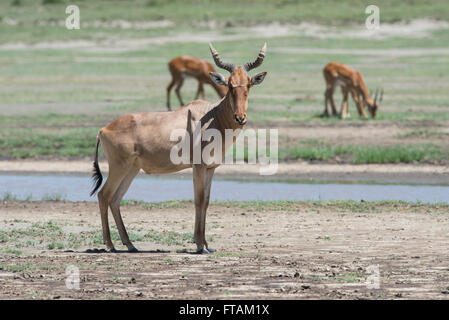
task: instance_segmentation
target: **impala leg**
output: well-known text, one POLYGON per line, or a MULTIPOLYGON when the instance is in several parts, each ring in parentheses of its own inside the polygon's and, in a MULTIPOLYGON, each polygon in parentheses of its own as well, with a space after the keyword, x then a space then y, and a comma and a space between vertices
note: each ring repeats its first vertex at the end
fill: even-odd
POLYGON ((348 90, 343 87, 342 88, 341 87, 342 91, 343 98, 341 107, 341 111, 340 115, 342 119, 349 117, 350 117, 348 106, 348 90))
POLYGON ((329 97, 329 93, 330 93, 329 89, 326 89, 325 94, 324 92, 325 102, 325 107, 324 111, 323 116, 328 117, 329 117, 328 107, 329 97))
POLYGON ((367 117, 364 111, 364 106, 362 100, 356 92, 351 92, 353 99, 355 102, 359 116, 363 118, 367 118, 367 117))
POLYGON ((368 118, 365 112, 365 103, 363 99, 360 95, 358 95, 359 105, 360 103, 361 116, 366 119, 368 118))
POLYGON ((182 77, 181 77, 176 86, 175 91, 179 101, 182 107, 184 105, 180 92, 180 90, 184 82, 184 78, 182 77))
POLYGON ((205 99, 205 93, 203 83, 201 83, 201 97, 204 101, 205 99))
POLYGON ((171 110, 170 97, 171 91, 173 87, 175 84, 175 82, 174 77, 167 87, 167 108, 170 112, 171 110))
POLYGON ((194 237, 197 248, 197 253, 208 253, 208 251, 204 249, 205 243, 203 222, 204 220, 203 216, 205 200, 206 176, 206 167, 202 165, 194 165, 193 168, 194 199, 195 205, 195 218, 194 237))
POLYGON ((198 81, 198 87, 197 92, 195 98, 195 100, 199 98, 200 94, 202 95, 202 99, 204 99, 205 98, 203 85, 201 81, 198 81))
POLYGON ((117 227, 122 243, 127 246, 129 252, 137 252, 137 250, 131 242, 130 240, 122 219, 120 209, 120 203, 123 197, 129 188, 130 185, 138 173, 140 169, 139 167, 132 167, 122 181, 110 202, 110 208, 113 216, 116 223, 117 227))
POLYGON ((333 96, 335 87, 331 87, 330 90, 329 94, 329 98, 332 110, 332 114, 333 116, 337 116, 336 106, 335 105, 334 98, 333 96))
POLYGON ((101 218, 103 235, 103 241, 108 251, 115 251, 111 238, 108 220, 108 207, 109 203, 120 184, 121 181, 125 175, 126 171, 120 168, 114 168, 113 170, 110 165, 110 172, 108 176, 107 180, 102 188, 98 193, 98 198, 101 218))

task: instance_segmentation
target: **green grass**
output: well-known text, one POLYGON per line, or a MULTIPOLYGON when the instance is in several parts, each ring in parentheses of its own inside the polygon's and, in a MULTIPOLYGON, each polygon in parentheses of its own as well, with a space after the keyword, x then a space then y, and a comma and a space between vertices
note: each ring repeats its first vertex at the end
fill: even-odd
POLYGON ((0 157, 17 159, 24 158, 30 158, 40 156, 51 156, 70 157, 91 156, 94 151, 96 137, 99 129, 93 128, 81 128, 79 129, 70 129, 64 130, 64 134, 60 135, 55 133, 47 133, 41 132, 45 129, 8 129, 0 139, 0 157))
POLYGON ((373 164, 396 163, 437 162, 448 158, 449 154, 444 148, 428 143, 426 144, 420 144, 384 146, 339 146, 317 145, 312 146, 308 145, 289 148, 283 148, 279 150, 280 158, 285 160, 298 159, 313 161, 322 161, 333 160, 337 157, 341 158, 346 162, 357 164, 373 164))
MULTIPOLYGON (((0 201, 22 201, 29 202, 33 200, 33 198, 32 194, 29 194, 19 199, 19 197, 13 193, 9 191, 7 191, 1 196, 0 197, 0 201)), ((16 222, 18 221, 13 221, 16 222)))
POLYGON ((56 201, 54 202, 60 201, 64 201, 65 197, 63 194, 57 193, 52 193, 48 194, 44 194, 46 195, 42 196, 41 201, 56 201))
POLYGON ((144 236, 145 239, 158 244, 177 245, 183 245, 187 243, 194 243, 194 238, 192 233, 181 233, 173 231, 163 231, 161 232, 151 229, 144 236))
POLYGON ((193 203, 192 200, 173 200, 161 202, 148 203, 146 202, 135 200, 122 200, 120 205, 129 206, 140 206, 148 210, 154 209, 175 208, 184 208, 193 203))
POLYGON ((436 137, 439 138, 444 138, 448 136, 449 132, 443 132, 439 130, 423 128, 418 128, 420 129, 414 129, 404 133, 398 134, 398 136, 397 136, 399 139, 416 138, 424 139, 436 137))
POLYGON ((366 278, 366 275, 361 273, 347 273, 336 278, 338 282, 347 283, 355 283, 364 282, 366 278))
POLYGON ((60 250, 64 248, 66 246, 63 243, 59 242, 53 242, 55 241, 52 242, 47 245, 47 249, 51 250, 55 249, 59 249, 60 250))
POLYGON ((10 254, 18 255, 22 255, 24 253, 20 250, 14 249, 8 249, 4 251, 5 253, 10 254))
POLYGON ((2 196, 0 199, 2 201, 13 201, 18 200, 17 196, 15 195, 11 192, 10 191, 6 191, 2 196))

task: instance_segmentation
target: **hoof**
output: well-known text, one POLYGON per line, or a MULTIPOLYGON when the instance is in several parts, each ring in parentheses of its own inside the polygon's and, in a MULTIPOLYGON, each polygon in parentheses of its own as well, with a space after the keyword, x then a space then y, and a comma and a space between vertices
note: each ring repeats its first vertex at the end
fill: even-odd
POLYGON ((207 248, 209 249, 205 249, 209 252, 207 253, 212 253, 216 252, 216 250, 211 248, 207 248))
POLYGON ((117 251, 114 247, 112 248, 107 250, 108 252, 113 253, 117 253, 117 251))
POLYGON ((208 254, 211 252, 207 249, 200 249, 196 251, 196 254, 208 254))
POLYGON ((136 248, 134 247, 133 247, 127 250, 129 251, 127 252, 132 253, 136 253, 140 251, 136 248))

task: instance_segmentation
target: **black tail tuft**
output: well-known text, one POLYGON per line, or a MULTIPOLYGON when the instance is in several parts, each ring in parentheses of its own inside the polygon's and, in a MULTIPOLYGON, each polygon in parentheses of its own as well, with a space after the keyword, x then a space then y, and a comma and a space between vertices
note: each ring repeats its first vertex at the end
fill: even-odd
POLYGON ((100 187, 102 185, 103 179, 99 166, 97 161, 94 161, 93 166, 94 167, 93 169, 92 180, 94 184, 94 189, 91 191, 90 196, 93 196, 100 187))
POLYGON ((98 162, 98 150, 100 142, 100 138, 101 130, 97 136, 95 152, 95 156, 93 164, 93 170, 92 179, 94 184, 94 188, 90 194, 90 196, 93 196, 98 189, 99 189, 102 184, 103 179, 98 162))

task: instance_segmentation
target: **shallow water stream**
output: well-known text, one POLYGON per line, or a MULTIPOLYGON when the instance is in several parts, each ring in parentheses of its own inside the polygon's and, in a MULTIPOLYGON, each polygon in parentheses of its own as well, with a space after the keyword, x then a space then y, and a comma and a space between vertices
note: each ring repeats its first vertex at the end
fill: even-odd
MULTIPOLYGON (((286 200, 353 200, 357 201, 398 200, 428 203, 449 202, 449 186, 409 185, 344 184, 336 183, 298 183, 224 180, 217 178, 212 182, 211 200, 229 200, 242 201, 261 200, 265 201, 286 200)), ((70 201, 97 201, 96 197, 89 196, 92 185, 89 175, 62 175, 52 174, 50 175, 0 175, 0 197, 9 194, 21 199, 39 200, 53 198, 58 198, 70 201)), ((124 199, 142 200, 148 202, 193 199, 193 183, 191 178, 169 177, 158 177, 141 175, 137 177, 133 182, 124 199)))

